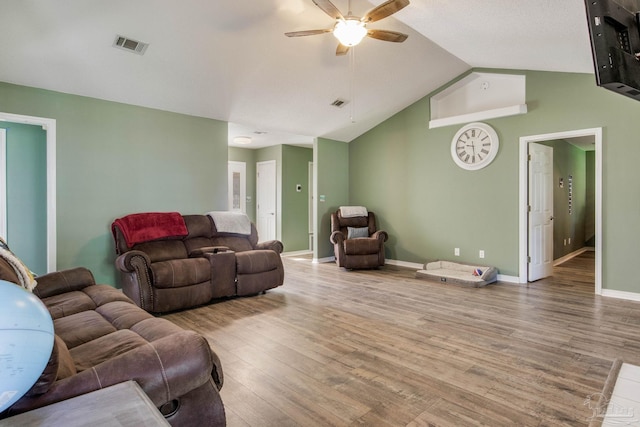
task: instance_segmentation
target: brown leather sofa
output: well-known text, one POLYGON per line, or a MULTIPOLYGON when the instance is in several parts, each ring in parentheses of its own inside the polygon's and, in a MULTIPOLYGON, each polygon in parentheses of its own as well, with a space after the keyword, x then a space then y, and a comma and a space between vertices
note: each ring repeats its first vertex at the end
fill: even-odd
POLYGON ((369 211, 367 216, 342 217, 340 209, 331 215, 331 227, 332 233, 330 237, 330 241, 334 246, 334 252, 337 265, 348 269, 367 269, 376 268, 385 264, 384 242, 388 240, 388 235, 385 231, 377 230, 376 223, 375 214, 369 211), (359 236, 358 231, 364 233, 359 237, 350 238, 350 234, 355 234, 359 236))
MULTIPOLYGON (((225 413, 219 390, 224 382, 220 361, 203 336, 183 329, 164 319, 154 317, 138 307, 117 289, 106 285, 97 285, 91 272, 83 267, 39 276, 34 293, 43 301, 53 318, 55 334, 54 347, 48 364, 40 378, 28 393, 0 415, 4 418, 130 380, 137 382, 172 426, 225 425, 225 413)), ((0 279, 16 283, 20 283, 14 270, 4 259, 0 259, 0 279)))
POLYGON ((284 270, 280 254, 283 250, 283 244, 277 240, 259 243, 257 231, 252 222, 250 235, 218 232, 210 215, 183 215, 187 236, 171 236, 129 245, 120 227, 114 222, 113 230, 117 254, 116 265, 121 273, 123 290, 137 305, 150 312, 160 313, 189 308, 208 303, 215 299, 226 297, 254 295, 284 284, 284 270))

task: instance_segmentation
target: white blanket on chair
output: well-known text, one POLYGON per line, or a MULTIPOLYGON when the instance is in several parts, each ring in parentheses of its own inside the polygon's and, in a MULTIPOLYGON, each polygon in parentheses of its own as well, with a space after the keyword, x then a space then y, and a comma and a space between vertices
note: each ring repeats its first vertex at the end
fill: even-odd
POLYGON ((344 218, 357 217, 364 216, 368 216, 368 212, 366 207, 360 206, 341 206, 340 209, 341 216, 344 218))
POLYGON ((218 232, 238 234, 247 235, 251 235, 251 222, 247 215, 241 212, 219 211, 212 211, 207 213, 213 220, 218 232))

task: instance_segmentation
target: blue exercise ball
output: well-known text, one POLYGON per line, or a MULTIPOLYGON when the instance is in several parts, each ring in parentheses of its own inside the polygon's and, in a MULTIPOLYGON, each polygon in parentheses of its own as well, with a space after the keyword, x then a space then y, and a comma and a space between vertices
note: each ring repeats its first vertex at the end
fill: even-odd
POLYGON ((39 298, 23 288, 11 282, 0 280, 0 413, 12 405, 24 395, 36 382, 44 370, 50 358, 52 352, 54 339, 54 331, 52 318, 46 307, 39 298))

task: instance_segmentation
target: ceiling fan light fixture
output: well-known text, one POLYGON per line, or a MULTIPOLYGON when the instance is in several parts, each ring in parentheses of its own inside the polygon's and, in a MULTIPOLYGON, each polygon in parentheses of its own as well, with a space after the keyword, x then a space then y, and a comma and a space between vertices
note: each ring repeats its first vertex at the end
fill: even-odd
POLYGON ((340 43, 344 46, 350 47, 355 46, 360 43, 367 33, 367 30, 364 23, 360 20, 356 18, 348 18, 344 20, 338 20, 333 31, 334 36, 338 39, 340 43))

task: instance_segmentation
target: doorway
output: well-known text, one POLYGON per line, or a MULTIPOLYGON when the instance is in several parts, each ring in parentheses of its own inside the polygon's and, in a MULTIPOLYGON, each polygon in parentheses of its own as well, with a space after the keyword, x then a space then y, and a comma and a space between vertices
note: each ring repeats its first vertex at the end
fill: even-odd
MULTIPOLYGON (((47 272, 52 272, 57 270, 57 261, 56 242, 57 238, 56 229, 56 120, 54 119, 5 113, 0 113, 0 121, 39 126, 45 131, 46 149, 46 268, 47 272)), ((6 209, 2 212, 6 219, 6 209)))
POLYGON ((595 294, 602 295, 602 128, 587 129, 528 136, 520 137, 519 192, 519 283, 528 283, 529 243, 528 205, 529 183, 529 144, 534 143, 555 140, 588 139, 593 142, 595 149, 595 171, 594 176, 595 186, 595 294))

